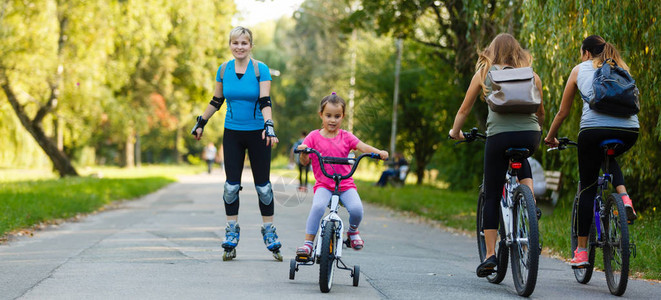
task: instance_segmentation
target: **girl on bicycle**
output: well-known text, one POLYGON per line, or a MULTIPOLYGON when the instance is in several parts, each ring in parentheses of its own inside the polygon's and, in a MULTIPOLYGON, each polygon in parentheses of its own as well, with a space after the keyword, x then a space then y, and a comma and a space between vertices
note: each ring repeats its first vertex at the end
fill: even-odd
MULTIPOLYGON (((298 149, 314 148, 324 156, 347 157, 352 150, 356 149, 365 153, 371 152, 379 154, 381 159, 386 160, 388 156, 388 151, 380 150, 361 141, 350 132, 340 129, 345 111, 345 101, 334 92, 332 94, 323 98, 320 105, 319 114, 322 121, 322 129, 310 132, 298 149)), ((314 192, 313 203, 307 220, 305 240, 304 245, 298 248, 296 254, 301 257, 309 257, 313 249, 313 242, 321 220, 335 187, 334 181, 323 174, 318 160, 314 154, 312 160, 308 153, 301 153, 300 158, 301 165, 307 165, 311 162, 316 182, 313 188, 314 192)), ((358 250, 363 249, 364 243, 359 234, 358 228, 363 216, 363 206, 352 177, 342 181, 339 188, 340 194, 340 199, 350 214, 349 222, 350 226, 347 233, 350 239, 350 244, 353 249, 358 250)), ((347 165, 326 165, 328 172, 345 174, 349 173, 351 166, 347 165)))
MULTIPOLYGON (((587 243, 589 231, 592 221, 593 203, 597 190, 597 181, 604 155, 599 143, 607 139, 618 139, 624 142, 625 146, 617 150, 616 155, 624 153, 634 145, 638 137, 639 123, 636 115, 629 117, 616 117, 596 112, 583 101, 578 140, 578 157, 580 184, 578 218, 578 246, 571 261, 571 266, 579 266, 588 265, 587 243)), ((614 60, 618 66, 628 71, 628 67, 619 54, 616 48, 598 35, 593 35, 584 39, 580 51, 582 62, 573 68, 566 84, 560 106, 544 141, 549 147, 557 147, 558 143, 556 136, 559 128, 570 112, 577 90, 589 100, 594 96, 592 85, 595 72, 609 58, 614 60)), ((610 172, 617 192, 621 194, 627 213, 627 217, 632 220, 637 217, 630 198, 627 194, 622 173, 616 160, 612 159, 609 163, 610 172)))
MULTIPOLYGON (((499 203, 506 178, 506 174, 509 162, 505 156, 506 148, 527 148, 531 154, 537 149, 541 139, 541 126, 544 116, 543 105, 540 105, 538 111, 531 114, 505 113, 496 113, 489 108, 487 120, 487 136, 484 155, 484 180, 485 200, 483 225, 486 247, 486 259, 477 268, 476 272, 479 277, 485 277, 494 272, 497 262, 495 254, 495 247, 499 222, 499 203)), ((476 71, 471 81, 463 101, 456 115, 453 126, 449 133, 451 138, 457 140, 465 139, 461 129, 473 106, 478 95, 482 92, 482 99, 491 92, 491 83, 487 78, 488 71, 508 67, 518 68, 531 66, 532 58, 530 54, 520 46, 519 42, 511 34, 501 33, 495 37, 488 47, 480 53, 476 65, 476 71)), ((528 186, 533 191, 533 184, 530 166, 525 159, 518 173, 519 182, 528 186)), ((542 87, 540 78, 535 74, 535 83, 541 95, 542 87)))

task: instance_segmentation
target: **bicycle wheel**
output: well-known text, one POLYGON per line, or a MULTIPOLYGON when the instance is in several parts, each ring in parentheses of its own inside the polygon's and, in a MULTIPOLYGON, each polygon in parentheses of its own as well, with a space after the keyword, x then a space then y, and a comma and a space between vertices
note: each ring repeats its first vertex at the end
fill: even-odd
MULTIPOLYGON (((496 268, 496 272, 486 277, 489 282, 496 284, 501 283, 507 273, 508 254, 508 247, 504 246, 505 232, 502 217, 499 217, 500 223, 499 232, 500 242, 496 243, 496 253, 498 260, 498 264, 496 268)), ((484 193, 484 188, 481 187, 478 199, 477 214, 477 218, 476 222, 477 226, 477 240, 480 262, 484 261, 486 257, 486 246, 483 229, 483 210, 485 198, 484 193)))
MULTIPOLYGON (((594 267, 596 241, 595 240, 595 228, 594 224, 590 227, 587 246, 588 252, 588 259, 589 265, 582 268, 577 268, 573 269, 574 274, 577 281, 582 284, 587 284, 590 280, 593 273, 594 267)), ((578 245, 578 199, 579 198, 575 197, 572 211, 571 224, 571 250, 572 256, 578 245)))
POLYGON ((533 196, 529 187, 525 185, 520 185, 514 190, 513 213, 513 242, 511 245, 511 255, 512 273, 516 290, 519 295, 526 297, 534 292, 537 276, 539 257, 539 244, 538 225, 536 215, 536 208, 533 196))
POLYGON ((334 271, 333 264, 335 260, 335 254, 337 243, 337 238, 335 234, 335 222, 327 222, 322 233, 322 241, 320 257, 319 256, 320 265, 319 284, 321 292, 328 293, 332 286, 334 271))
POLYGON ((620 195, 613 193, 607 198, 604 209, 604 244, 603 249, 604 267, 608 286, 611 294, 619 296, 625 292, 628 281, 630 251, 629 246, 629 238, 626 212, 620 195))

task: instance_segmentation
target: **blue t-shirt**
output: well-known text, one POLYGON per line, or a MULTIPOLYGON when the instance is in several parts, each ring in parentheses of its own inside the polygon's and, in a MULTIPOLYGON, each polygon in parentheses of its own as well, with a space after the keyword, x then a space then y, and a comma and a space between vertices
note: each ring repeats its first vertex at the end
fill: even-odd
MULTIPOLYGON (((220 74, 220 66, 217 71, 216 82, 223 82, 223 96, 225 97, 227 105, 227 110, 225 122, 225 128, 233 130, 244 131, 260 130, 264 128, 264 119, 260 109, 258 101, 260 92, 252 61, 249 62, 244 75, 239 79, 236 74, 234 58, 227 63, 222 81, 220 74)), ((260 62, 258 64, 260 75, 259 81, 272 81, 268 66, 260 62)))

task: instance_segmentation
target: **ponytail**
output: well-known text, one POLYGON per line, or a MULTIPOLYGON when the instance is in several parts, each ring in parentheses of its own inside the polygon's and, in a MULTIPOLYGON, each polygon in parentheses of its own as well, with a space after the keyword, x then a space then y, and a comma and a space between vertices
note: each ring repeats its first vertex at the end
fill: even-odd
POLYGON ((606 42, 601 36, 595 35, 591 35, 584 39, 581 47, 582 51, 588 51, 592 55, 593 59, 593 68, 600 68, 606 60, 610 59, 614 60, 617 65, 625 70, 629 71, 629 67, 623 60, 615 46, 610 43, 606 42))
POLYGON ((629 71, 629 67, 623 60, 620 55, 618 51, 611 43, 605 42, 603 51, 594 59, 594 63, 595 67, 601 67, 606 60, 610 59, 614 60, 617 65, 625 70, 629 71))

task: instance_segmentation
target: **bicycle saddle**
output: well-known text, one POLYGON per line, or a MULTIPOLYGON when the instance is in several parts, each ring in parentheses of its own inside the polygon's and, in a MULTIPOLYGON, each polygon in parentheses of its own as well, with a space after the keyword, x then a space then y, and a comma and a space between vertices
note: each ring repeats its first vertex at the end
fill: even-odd
POLYGON ((624 142, 618 139, 609 139, 605 140, 600 143, 600 147, 614 148, 618 146, 623 146, 624 144, 624 142))
POLYGON ((520 161, 526 158, 530 155, 530 151, 526 148, 510 148, 506 150, 505 155, 507 158, 511 158, 517 161, 520 161))

